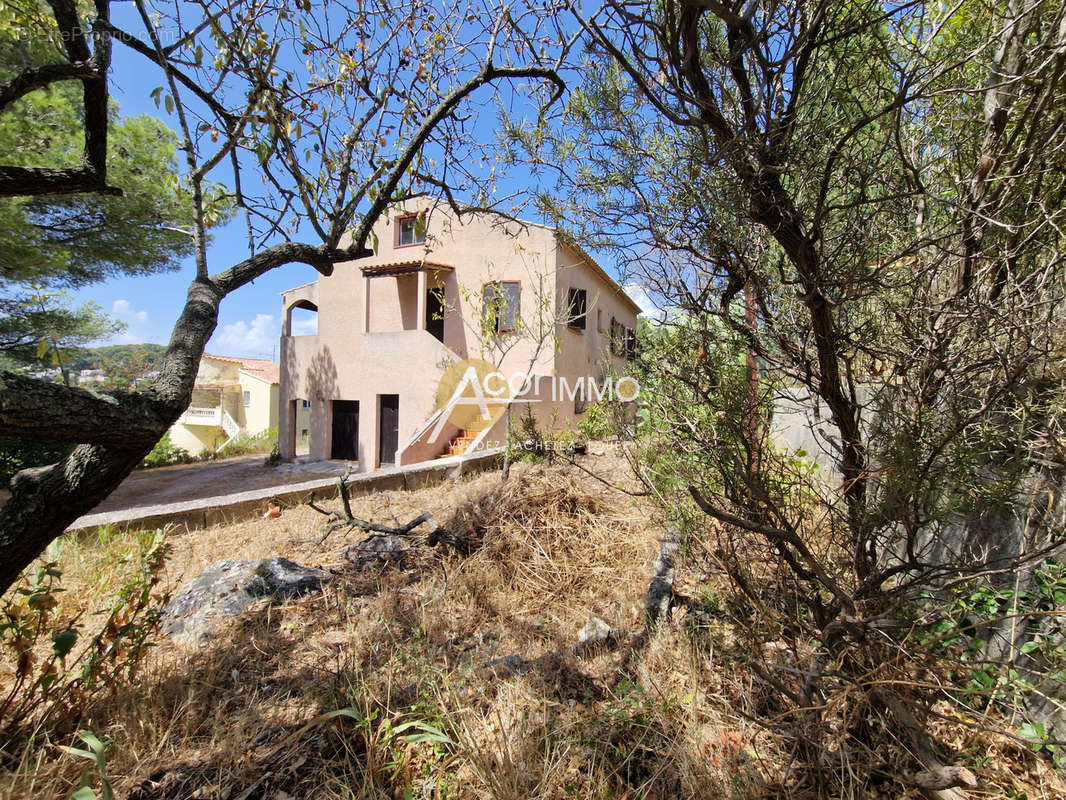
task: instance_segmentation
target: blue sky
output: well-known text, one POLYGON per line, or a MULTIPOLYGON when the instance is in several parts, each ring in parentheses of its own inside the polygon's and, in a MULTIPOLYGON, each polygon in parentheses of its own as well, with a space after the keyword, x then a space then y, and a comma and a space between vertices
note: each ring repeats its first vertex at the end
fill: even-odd
MULTIPOLYGON (((104 343, 110 344, 150 342, 165 344, 183 305, 187 288, 196 271, 190 257, 177 272, 137 278, 123 277, 87 287, 76 294, 79 301, 92 300, 127 325, 126 331, 104 343)), ((293 264, 272 271, 226 298, 222 303, 218 327, 208 347, 208 352, 276 359, 280 332, 281 291, 313 280, 317 273, 306 265, 293 264)), ((113 50, 111 93, 124 115, 147 114, 161 118, 174 128, 176 120, 157 107, 150 96, 152 90, 163 83, 163 75, 140 55, 117 43, 113 50)), ((239 215, 225 227, 213 230, 208 262, 212 272, 217 272, 247 257, 248 248, 243 219, 239 215)), ((115 24, 138 32, 142 27, 131 5, 115 4, 112 11, 115 24)))
MULTIPOLYGON (((281 311, 280 291, 315 280, 317 273, 307 265, 293 264, 273 270, 229 296, 222 303, 218 327, 206 350, 210 353, 277 359, 281 311)), ((101 344, 153 342, 165 345, 183 304, 188 285, 195 272, 191 257, 175 272, 140 278, 123 277, 87 287, 75 294, 78 301, 94 301, 128 326, 124 332, 101 344)), ((164 81, 162 74, 142 57, 116 42, 113 54, 111 92, 124 115, 147 114, 161 118, 174 128, 177 120, 155 105, 149 94, 164 81)), ((210 270, 215 273, 248 256, 243 216, 238 215, 226 227, 214 230, 208 253, 210 270)), ((132 8, 119 4, 114 6, 113 19, 121 27, 136 31, 142 28, 132 8)), ((647 296, 637 287, 626 287, 640 305, 649 306, 647 296)), ((613 273, 612 264, 604 263, 606 269, 613 273)))

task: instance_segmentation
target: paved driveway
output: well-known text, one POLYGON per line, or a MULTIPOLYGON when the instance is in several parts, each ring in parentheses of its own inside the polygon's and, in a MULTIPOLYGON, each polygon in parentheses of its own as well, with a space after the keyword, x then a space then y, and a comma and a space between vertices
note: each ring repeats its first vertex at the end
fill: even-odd
POLYGON ((345 462, 319 462, 300 464, 284 464, 279 468, 263 466, 264 455, 253 455, 222 460, 135 471, 105 500, 94 509, 93 513, 107 512, 193 500, 303 482, 344 473, 346 466, 345 462))

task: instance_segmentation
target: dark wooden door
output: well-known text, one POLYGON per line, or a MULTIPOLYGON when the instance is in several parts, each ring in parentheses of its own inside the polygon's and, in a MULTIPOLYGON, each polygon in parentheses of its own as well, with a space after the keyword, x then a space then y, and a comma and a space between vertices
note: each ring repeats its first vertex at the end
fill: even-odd
POLYGON ((398 411, 399 400, 398 395, 380 395, 379 435, 379 465, 395 464, 398 445, 399 416, 398 411))
POLYGON ((358 460, 359 401, 332 401, 332 432, 331 459, 358 460))
POLYGON ((427 291, 426 304, 426 321, 425 319, 426 330, 443 343, 444 339, 444 324, 443 313, 444 309, 441 289, 431 289, 427 291))

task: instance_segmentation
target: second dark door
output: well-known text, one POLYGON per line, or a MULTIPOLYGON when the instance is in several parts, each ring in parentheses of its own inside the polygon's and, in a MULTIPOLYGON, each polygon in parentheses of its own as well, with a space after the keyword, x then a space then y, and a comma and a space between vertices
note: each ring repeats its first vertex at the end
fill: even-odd
POLYGON ((399 416, 398 411, 399 400, 398 395, 380 395, 379 438, 379 464, 384 465, 395 464, 398 445, 399 416))

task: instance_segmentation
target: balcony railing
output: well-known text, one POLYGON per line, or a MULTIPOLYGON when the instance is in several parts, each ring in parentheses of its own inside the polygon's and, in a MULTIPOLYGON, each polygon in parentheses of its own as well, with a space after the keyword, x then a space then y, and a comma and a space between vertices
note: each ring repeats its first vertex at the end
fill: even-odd
POLYGON ((219 407, 210 408, 202 407, 189 407, 178 420, 179 423, 189 425, 196 425, 218 427, 222 426, 222 409, 219 407))

